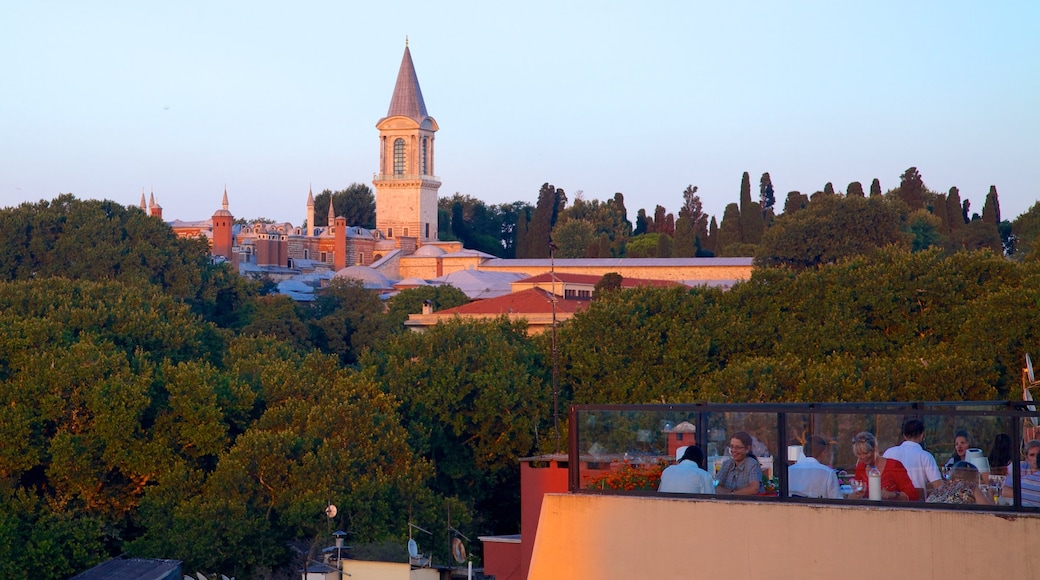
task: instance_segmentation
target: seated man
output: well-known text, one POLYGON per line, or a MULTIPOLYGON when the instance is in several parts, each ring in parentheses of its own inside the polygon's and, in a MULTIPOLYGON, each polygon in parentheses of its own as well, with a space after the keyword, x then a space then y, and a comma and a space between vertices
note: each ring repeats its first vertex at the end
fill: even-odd
POLYGON ((788 472, 789 492, 790 496, 814 498, 842 499, 840 487, 835 471, 821 462, 827 452, 829 444, 824 438, 818 435, 812 435, 806 441, 803 447, 805 456, 789 467, 788 472))
POLYGON ((658 491, 668 493, 681 493, 714 494, 715 490, 713 481, 710 475, 698 465, 704 460, 703 453, 699 447, 692 445, 687 447, 676 464, 668 467, 663 471, 658 491))
MULTIPOLYGON (((1040 472, 1035 472, 1028 474, 1023 473, 1021 484, 1021 499, 1023 507, 1040 507, 1040 472)), ((1007 485, 1001 493, 1006 497, 1013 497, 1013 490, 1012 485, 1007 485)))

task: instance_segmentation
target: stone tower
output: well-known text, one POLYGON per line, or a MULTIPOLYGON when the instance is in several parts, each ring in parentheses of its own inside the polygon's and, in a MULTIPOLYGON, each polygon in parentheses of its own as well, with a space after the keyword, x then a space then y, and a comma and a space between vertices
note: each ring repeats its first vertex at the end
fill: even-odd
POLYGON ((234 218, 229 210, 229 206, 226 188, 225 188, 222 201, 222 208, 216 211, 212 217, 212 246, 211 251, 214 256, 222 256, 229 260, 232 260, 233 234, 233 228, 234 218))
POLYGON ((380 149, 379 170, 372 181, 376 191, 377 229, 388 238, 415 237, 421 242, 436 241, 438 226, 437 198, 440 181, 434 174, 434 138, 439 125, 427 113, 407 43, 387 115, 375 125, 379 131, 380 149))

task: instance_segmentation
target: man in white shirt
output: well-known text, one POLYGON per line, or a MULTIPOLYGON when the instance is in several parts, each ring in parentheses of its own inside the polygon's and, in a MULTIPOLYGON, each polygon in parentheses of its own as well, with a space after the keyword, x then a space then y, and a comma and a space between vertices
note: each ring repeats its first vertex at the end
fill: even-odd
POLYGON ((829 445, 825 438, 818 435, 812 435, 805 442, 803 447, 804 457, 788 468, 788 487, 790 496, 813 498, 842 499, 839 483, 835 471, 821 462, 825 457, 829 445))
POLYGON ((883 457, 897 460, 905 467, 914 486, 920 489, 937 486, 941 481, 941 475, 936 461, 933 455, 923 449, 921 443, 924 437, 924 424, 920 419, 912 418, 904 421, 902 429, 904 440, 900 446, 890 448, 884 452, 883 457))
POLYGON ((663 471, 658 491, 666 493, 682 493, 711 494, 715 493, 714 483, 711 476, 698 465, 703 461, 703 453, 699 447, 692 445, 687 447, 676 464, 668 467, 663 471))

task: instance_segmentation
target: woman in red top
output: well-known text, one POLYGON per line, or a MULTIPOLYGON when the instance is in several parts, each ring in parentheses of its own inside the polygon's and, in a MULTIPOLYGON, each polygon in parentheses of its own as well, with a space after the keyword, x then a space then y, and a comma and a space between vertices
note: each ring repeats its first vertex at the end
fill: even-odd
MULTIPOLYGON (((874 435, 868 432, 862 432, 853 437, 853 449, 858 459, 855 475, 855 479, 863 481, 865 491, 868 484, 867 470, 875 464, 881 473, 882 500, 919 500, 917 490, 914 486, 903 464, 895 459, 885 458, 877 453, 877 443, 874 435)), ((852 493, 849 499, 861 499, 867 492, 852 493)))

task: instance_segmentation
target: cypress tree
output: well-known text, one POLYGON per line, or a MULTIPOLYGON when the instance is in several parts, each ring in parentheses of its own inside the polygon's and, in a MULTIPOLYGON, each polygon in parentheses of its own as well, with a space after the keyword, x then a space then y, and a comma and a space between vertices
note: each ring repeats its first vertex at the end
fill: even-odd
POLYGON ((849 197, 864 197, 864 192, 861 182, 855 181, 850 183, 847 187, 846 194, 849 197))
POLYGON ((878 178, 874 178, 871 184, 870 189, 870 197, 873 197, 882 195, 882 191, 880 183, 878 178))

